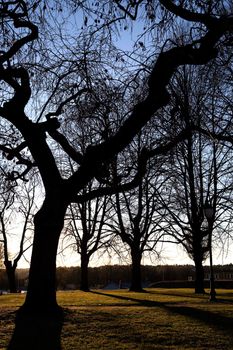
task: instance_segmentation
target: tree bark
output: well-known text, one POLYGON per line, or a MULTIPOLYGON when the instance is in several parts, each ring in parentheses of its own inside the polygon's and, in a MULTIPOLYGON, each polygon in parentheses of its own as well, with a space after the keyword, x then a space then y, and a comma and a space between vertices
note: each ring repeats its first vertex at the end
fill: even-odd
POLYGON ((202 263, 202 257, 199 256, 194 259, 195 267, 196 276, 195 279, 195 294, 205 294, 204 283, 204 269, 202 263))
POLYGON ((65 199, 57 195, 49 198, 47 196, 39 212, 35 215, 34 222, 35 227, 33 249, 29 274, 28 289, 25 302, 21 309, 21 312, 32 313, 52 313, 60 310, 56 300, 56 262, 57 250, 60 234, 63 227, 65 214, 67 206, 65 199))
POLYGON ((131 257, 132 261, 131 268, 131 282, 130 291, 141 292, 143 291, 141 277, 141 260, 142 256, 140 251, 137 247, 133 247, 132 249, 131 247, 131 257))
POLYGON ((88 273, 88 269, 89 259, 87 255, 85 254, 81 254, 81 277, 80 286, 80 290, 87 292, 89 291, 89 286, 88 273))

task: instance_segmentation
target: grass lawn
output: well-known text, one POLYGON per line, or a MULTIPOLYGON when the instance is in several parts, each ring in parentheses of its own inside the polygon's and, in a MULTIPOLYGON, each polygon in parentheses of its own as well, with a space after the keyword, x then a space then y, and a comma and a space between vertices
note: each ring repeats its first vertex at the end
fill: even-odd
MULTIPOLYGON (((218 301, 210 303, 207 295, 196 296, 191 289, 148 289, 146 293, 133 293, 125 290, 115 291, 104 291, 100 290, 87 293, 78 291, 70 292, 58 292, 58 300, 65 310, 64 321, 58 332, 54 331, 54 325, 50 323, 43 327, 37 322, 36 330, 40 329, 40 337, 31 336, 35 341, 27 347, 33 350, 40 349, 59 350, 76 350, 80 349, 87 350, 121 350, 153 349, 168 350, 196 349, 203 350, 211 349, 216 350, 233 350, 233 290, 217 290, 218 301), (47 331, 46 340, 47 346, 39 344, 47 331)), ((17 308, 23 303, 24 295, 0 295, 0 349, 6 349, 14 332, 15 325, 14 321, 17 308)), ((18 347, 9 346, 9 349, 27 349, 26 345, 17 340, 18 347)), ((33 334, 31 326, 31 319, 26 326, 24 323, 24 330, 27 329, 28 335, 33 334)))

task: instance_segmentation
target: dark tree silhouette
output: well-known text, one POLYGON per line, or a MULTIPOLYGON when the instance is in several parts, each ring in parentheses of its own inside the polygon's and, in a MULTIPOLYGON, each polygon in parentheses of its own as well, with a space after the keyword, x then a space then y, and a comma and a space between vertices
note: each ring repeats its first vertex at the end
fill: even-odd
MULTIPOLYGON (((137 175, 128 183, 121 182, 114 186, 106 185, 84 196, 79 193, 93 178, 100 178, 98 174, 104 174, 107 166, 113 157, 124 149, 160 108, 166 105, 169 101, 167 86, 172 76, 179 66, 189 64, 197 65, 204 64, 217 57, 218 53, 217 45, 225 40, 232 30, 232 14, 224 2, 213 2, 215 7, 188 1, 185 8, 182 1, 175 3, 169 0, 162 0, 155 2, 156 6, 151 8, 154 17, 158 16, 162 20, 167 18, 166 25, 177 19, 194 25, 185 43, 168 48, 166 45, 158 51, 154 50, 157 55, 145 86, 145 98, 139 102, 135 101, 133 108, 125 117, 123 123, 109 139, 88 146, 83 153, 73 148, 67 137, 58 130, 64 121, 58 119, 68 103, 88 103, 93 91, 86 80, 82 80, 83 70, 76 78, 76 85, 66 82, 68 57, 59 63, 63 71, 56 83, 66 87, 66 95, 55 95, 59 89, 55 87, 48 100, 57 103, 56 111, 48 113, 49 103, 41 109, 40 117, 36 119, 30 107, 31 101, 36 101, 35 95, 37 91, 42 103, 47 96, 43 90, 39 90, 39 84, 46 83, 46 78, 50 73, 57 77, 53 69, 57 66, 52 56, 56 46, 56 35, 53 36, 53 46, 49 44, 46 50, 46 25, 51 23, 51 18, 46 22, 47 11, 37 2, 30 4, 22 0, 0 2, 0 10, 2 35, 1 39, 2 49, 0 55, 0 75, 3 92, 0 110, 1 119, 19 133, 15 144, 2 140, 1 147, 9 158, 15 158, 25 166, 24 173, 12 174, 12 178, 23 176, 34 166, 38 167, 45 190, 44 202, 34 219, 35 230, 29 277, 28 291, 22 311, 34 312, 57 311, 56 290, 56 258, 58 242, 64 223, 64 218, 68 205, 73 202, 79 202, 105 194, 116 193, 136 186, 143 175, 146 162, 152 156, 167 151, 186 136, 186 130, 176 134, 171 140, 163 142, 158 146, 142 152, 137 175), (76 165, 75 172, 69 176, 62 176, 57 162, 56 144, 76 165), (41 74, 36 76, 37 82, 34 78, 33 68, 40 66, 38 60, 43 57, 52 57, 50 64, 41 74)), ((132 21, 136 20, 141 5, 142 12, 145 4, 141 1, 124 6, 124 3, 110 1, 111 6, 116 6, 118 12, 124 20, 132 21)), ((111 31, 111 21, 116 25, 120 18, 116 18, 113 10, 108 16, 108 22, 102 24, 102 34, 111 31)), ((72 46, 71 41, 65 45, 65 35, 56 48, 72 46)), ((93 38, 101 32, 101 28, 97 28, 95 33, 91 25, 90 30, 93 38)), ((79 38, 83 40, 87 32, 85 28, 79 38)), ((99 50, 103 45, 103 37, 99 37, 99 50)), ((87 1, 86 5, 93 9, 91 2, 87 1)), ((89 69, 84 60, 84 71, 89 69)), ((164 38, 165 43, 168 37, 167 33, 164 38)), ((48 36, 54 33, 47 31, 48 36)), ((145 17, 148 19, 148 10, 145 17)))
POLYGON ((36 208, 35 201, 35 184, 32 182, 26 184, 23 182, 17 186, 11 186, 9 182, 2 179, 0 203, 1 208, 0 215, 0 235, 3 248, 4 263, 8 280, 8 288, 11 293, 17 293, 16 271, 19 261, 31 246, 32 236, 32 215, 36 208), (19 238, 18 249, 17 253, 14 253, 9 250, 10 243, 15 239, 14 225, 15 219, 17 223, 17 234, 19 238))
MULTIPOLYGON (((142 292, 141 265, 142 256, 147 252, 156 251, 157 244, 163 236, 163 232, 161 229, 160 224, 162 217, 158 212, 158 205, 156 193, 163 181, 160 171, 160 162, 157 160, 154 165, 152 161, 147 163, 147 172, 134 189, 129 191, 124 191, 120 194, 116 193, 113 205, 115 209, 116 215, 112 217, 112 222, 108 224, 114 234, 120 237, 123 243, 128 247, 131 258, 131 280, 130 291, 142 292)), ((139 158, 143 148, 146 148, 146 144, 152 144, 152 139, 156 137, 150 133, 146 127, 145 134, 140 133, 135 139, 130 148, 126 149, 125 156, 127 163, 128 169, 133 170, 137 169, 139 158)), ((115 182, 119 178, 117 168, 117 162, 122 166, 123 160, 119 159, 114 166, 115 182)))
MULTIPOLYGON (((210 230, 204 214, 205 202, 211 203, 214 212, 212 229, 223 233, 222 224, 228 232, 227 224, 223 224, 229 211, 225 202, 231 203, 232 193, 230 180, 226 175, 232 170, 231 150, 215 140, 209 138, 194 130, 187 136, 186 140, 177 145, 169 156, 169 163, 165 164, 167 174, 171 174, 166 184, 166 191, 160 195, 160 199, 168 214, 163 217, 167 223, 164 227, 167 233, 171 234, 176 241, 182 245, 189 256, 194 261, 196 272, 195 293, 204 293, 204 272, 203 263, 209 255, 210 245, 210 230)), ((218 73, 214 70, 215 79, 208 81, 208 77, 203 69, 184 68, 176 74, 170 87, 173 92, 174 102, 170 117, 172 121, 177 120, 177 126, 184 123, 186 127, 191 123, 198 125, 206 125, 210 131, 219 128, 215 124, 215 115, 220 113, 220 104, 225 112, 225 104, 215 102, 220 100, 216 89, 216 81, 222 79, 217 77, 218 73)))
MULTIPOLYGON (((80 290, 89 291, 88 267, 91 256, 106 245, 110 235, 109 231, 106 230, 105 223, 108 218, 109 206, 108 204, 109 200, 105 195, 103 198, 98 198, 74 205, 70 206, 66 215, 65 233, 63 244, 65 248, 71 248, 80 254, 81 262, 80 290)), ((92 188, 90 183, 89 190, 92 188)), ((82 194, 87 192, 85 189, 82 194)))

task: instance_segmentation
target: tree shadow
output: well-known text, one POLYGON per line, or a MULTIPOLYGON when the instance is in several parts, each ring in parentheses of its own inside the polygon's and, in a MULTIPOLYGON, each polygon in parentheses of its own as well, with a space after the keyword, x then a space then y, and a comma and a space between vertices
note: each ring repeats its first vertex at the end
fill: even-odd
POLYGON ((193 298, 198 299, 198 298, 202 300, 203 296, 208 296, 208 293, 195 294, 194 291, 192 295, 186 294, 188 295, 177 292, 176 293, 174 292, 168 293, 170 292, 152 291, 146 291, 150 294, 159 295, 171 296, 172 298, 172 296, 184 298, 184 297, 186 298, 195 299, 193 298))
POLYGON ((217 329, 223 331, 229 335, 233 339, 232 329, 233 323, 233 317, 224 316, 220 314, 207 310, 200 309, 193 306, 183 306, 180 301, 176 302, 162 302, 150 300, 140 299, 127 296, 123 296, 105 293, 94 291, 92 293, 101 295, 113 298, 117 298, 117 299, 130 301, 136 303, 137 305, 149 307, 159 307, 164 309, 169 312, 177 314, 191 318, 199 321, 206 325, 208 325, 217 329))
MULTIPOLYGON (((203 297, 206 297, 206 300, 208 300, 210 294, 207 292, 198 294, 194 293, 192 294, 194 295, 190 295, 177 292, 162 292, 162 295, 179 297, 184 298, 189 298, 194 300, 197 299, 203 299, 203 297)), ((218 303, 222 303, 233 304, 233 301, 232 296, 233 298, 233 293, 224 293, 224 295, 219 296, 217 292, 216 297, 218 303), (231 298, 228 298, 229 297, 231 298)), ((150 294, 161 294, 161 291, 146 291, 150 294)))
POLYGON ((15 328, 12 337, 8 346, 6 350, 43 350, 61 350, 61 334, 63 323, 63 312, 58 315, 54 316, 46 314, 32 314, 25 315, 17 314, 15 321, 15 328))

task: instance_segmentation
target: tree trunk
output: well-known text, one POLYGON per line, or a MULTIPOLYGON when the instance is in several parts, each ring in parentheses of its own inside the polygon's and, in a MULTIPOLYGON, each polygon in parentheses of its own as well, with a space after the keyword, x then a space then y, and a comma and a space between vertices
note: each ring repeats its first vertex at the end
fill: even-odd
POLYGON ((6 270, 8 281, 8 285, 10 293, 16 293, 17 291, 16 281, 15 270, 16 270, 14 266, 13 266, 11 261, 6 261, 4 262, 6 269, 6 270))
POLYGON ((132 248, 131 249, 131 257, 132 261, 131 268, 131 282, 130 291, 141 292, 143 291, 142 287, 141 278, 141 260, 142 256, 140 251, 138 248, 134 247, 132 248))
POLYGON ((198 294, 205 294, 204 283, 204 269, 202 263, 202 259, 201 257, 197 257, 194 259, 195 267, 196 276, 195 279, 195 293, 198 294))
POLYGON ((89 291, 88 271, 89 258, 86 254, 81 254, 81 277, 80 286, 80 290, 87 292, 89 291))
POLYGON ((57 250, 60 234, 64 224, 64 218, 67 206, 64 199, 57 195, 50 198, 46 198, 39 212, 35 215, 34 222, 35 227, 33 247, 29 274, 28 289, 25 302, 21 309, 21 312, 32 313, 50 313, 57 312, 60 310, 57 304, 56 297, 56 262, 57 250))

